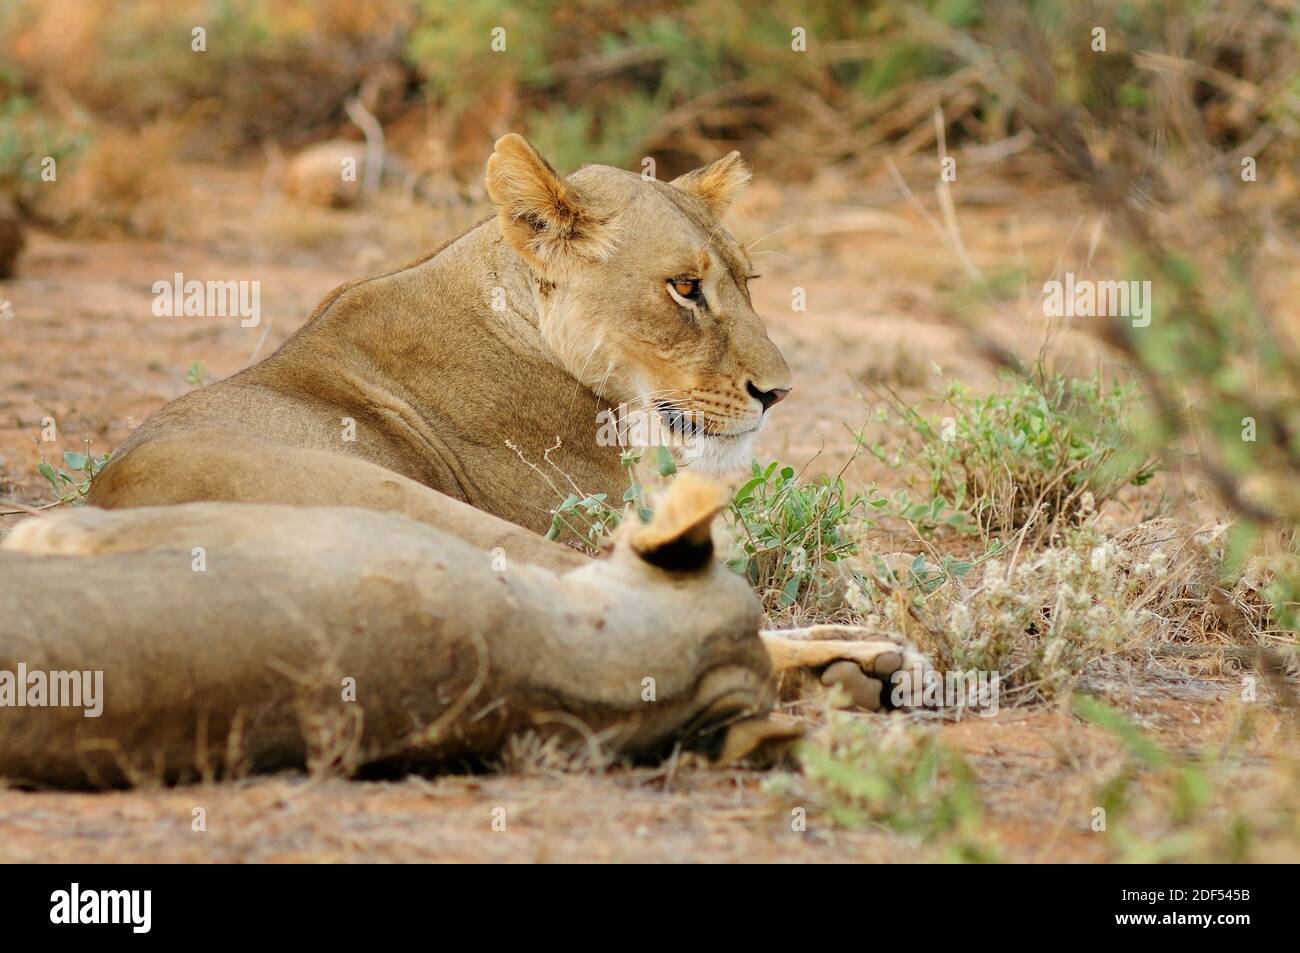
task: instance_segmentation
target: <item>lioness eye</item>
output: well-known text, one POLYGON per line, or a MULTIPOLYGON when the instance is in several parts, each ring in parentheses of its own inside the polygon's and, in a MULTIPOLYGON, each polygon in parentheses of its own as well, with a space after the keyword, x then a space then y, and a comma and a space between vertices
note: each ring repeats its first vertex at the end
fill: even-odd
POLYGON ((701 280, 697 278, 675 278, 669 280, 669 287, 680 297, 692 301, 699 301, 701 293, 701 280))

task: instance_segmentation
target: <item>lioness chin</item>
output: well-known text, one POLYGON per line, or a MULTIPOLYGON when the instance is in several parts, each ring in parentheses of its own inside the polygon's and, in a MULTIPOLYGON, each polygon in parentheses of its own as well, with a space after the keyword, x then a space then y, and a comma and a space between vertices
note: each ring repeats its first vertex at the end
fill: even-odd
POLYGON ((478 546, 509 545, 525 560, 563 566, 579 557, 534 535, 549 528, 558 496, 536 468, 559 471, 585 492, 620 500, 627 483, 619 461, 625 434, 600 423, 639 415, 660 425, 697 473, 716 476, 745 465, 769 409, 791 390, 790 370, 751 305, 747 284, 755 276, 747 250, 724 229, 721 218, 751 177, 737 152, 668 183, 609 167, 588 166, 562 179, 524 138, 509 134, 497 142, 485 178, 498 214, 410 267, 339 287, 279 350, 255 366, 165 405, 129 437, 91 487, 89 503, 109 508, 207 501, 357 506, 396 511, 463 536, 478 546))

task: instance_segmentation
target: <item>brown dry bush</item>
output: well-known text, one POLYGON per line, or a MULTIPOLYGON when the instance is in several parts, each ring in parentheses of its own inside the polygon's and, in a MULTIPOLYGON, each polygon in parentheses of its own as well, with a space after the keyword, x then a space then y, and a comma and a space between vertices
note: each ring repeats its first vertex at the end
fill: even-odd
POLYGON ((32 217, 62 232, 81 237, 99 237, 123 234, 156 238, 169 230, 181 181, 173 161, 180 134, 176 124, 159 121, 132 133, 102 126, 83 153, 67 161, 67 169, 60 172, 60 188, 32 189, 28 210, 32 217))
POLYGON ((861 620, 868 627, 914 639, 942 671, 986 671, 1000 673, 1003 704, 1022 705, 1062 698, 1084 681, 1101 684, 1112 674, 1101 662, 1118 657, 1143 666, 1152 658, 1191 677, 1228 679, 1263 654, 1280 674, 1300 672, 1296 633, 1278 627, 1265 588, 1276 564, 1260 558, 1242 572, 1231 569, 1226 522, 1198 528, 1166 517, 1143 523, 1115 536, 1100 531, 1096 520, 1062 534, 1056 546, 1010 550, 962 577, 950 576, 940 587, 922 595, 901 586, 855 593, 861 620))
POLYGON ((126 5, 109 0, 43 0, 39 3, 16 3, 0 17, 0 54, 24 73, 31 88, 53 98, 64 110, 85 111, 103 120, 130 126, 161 119, 186 120, 203 133, 190 139, 207 156, 267 137, 302 138, 332 120, 341 120, 342 104, 370 72, 397 59, 412 15, 412 4, 395 0, 361 3, 339 0, 243 0, 217 4, 193 0, 137 0, 126 5), (192 50, 192 29, 206 29, 206 51, 192 50))

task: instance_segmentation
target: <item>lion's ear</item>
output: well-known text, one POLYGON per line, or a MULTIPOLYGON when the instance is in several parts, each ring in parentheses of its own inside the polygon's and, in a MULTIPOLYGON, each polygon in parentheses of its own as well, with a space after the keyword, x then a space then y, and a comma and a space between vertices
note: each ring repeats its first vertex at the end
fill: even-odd
POLYGON ((715 217, 721 217, 744 191, 752 178, 752 173, 738 151, 733 152, 707 165, 676 178, 670 184, 701 199, 715 217))
POLYGON ((684 473, 676 477, 658 508, 651 523, 633 532, 630 543, 633 550, 645 561, 660 568, 676 572, 692 572, 704 568, 712 559, 714 550, 711 529, 711 523, 725 505, 725 494, 718 484, 684 473))
POLYGON ((614 251, 610 225, 586 208, 570 184, 561 178, 533 146, 520 135, 511 133, 499 139, 486 167, 486 186, 489 195, 498 208, 503 235, 516 250, 545 271, 569 256, 590 260, 604 260, 614 251))

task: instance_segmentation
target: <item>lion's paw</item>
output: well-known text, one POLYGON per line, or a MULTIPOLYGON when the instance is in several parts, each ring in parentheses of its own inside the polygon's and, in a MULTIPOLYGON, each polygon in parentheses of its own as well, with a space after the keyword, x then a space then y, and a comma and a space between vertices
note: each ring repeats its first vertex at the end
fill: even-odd
POLYGON ((823 685, 840 687, 849 697, 850 706, 873 712, 911 707, 904 688, 930 667, 928 659, 909 644, 901 640, 877 640, 862 642, 834 640, 836 651, 843 656, 828 664, 821 674, 820 680, 823 685))
POLYGON ((894 635, 885 635, 857 626, 822 624, 800 629, 763 633, 779 669, 798 667, 819 672, 822 685, 837 686, 847 694, 852 707, 875 711, 910 707, 906 685, 918 683, 924 672, 932 668, 928 659, 906 640, 894 635))

